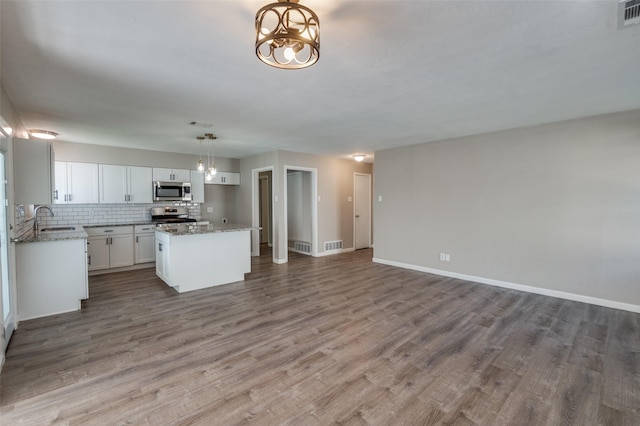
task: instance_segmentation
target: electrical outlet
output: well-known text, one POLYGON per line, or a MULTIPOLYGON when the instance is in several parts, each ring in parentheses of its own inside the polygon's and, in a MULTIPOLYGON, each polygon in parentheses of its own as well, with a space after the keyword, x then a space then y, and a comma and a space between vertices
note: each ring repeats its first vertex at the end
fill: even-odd
POLYGON ((446 262, 450 262, 451 257, 450 254, 445 254, 445 260, 446 262))
POLYGON ((445 253, 440 253, 440 261, 445 261, 446 255, 445 253))
POLYGON ((227 218, 222 218, 222 222, 223 224, 227 224, 228 220, 227 218))
POLYGON ((213 213, 213 207, 207 207, 207 213, 213 213))

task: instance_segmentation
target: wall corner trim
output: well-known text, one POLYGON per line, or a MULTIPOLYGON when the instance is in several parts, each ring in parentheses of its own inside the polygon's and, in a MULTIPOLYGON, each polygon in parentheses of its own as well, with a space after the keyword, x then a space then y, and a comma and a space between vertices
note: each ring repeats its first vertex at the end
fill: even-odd
POLYGON ((637 305, 583 295, 542 288, 519 284, 487 278, 463 274, 431 268, 399 262, 377 258, 373 257, 372 261, 376 263, 443 276, 460 279, 477 283, 484 284, 553 297, 596 305, 638 313, 640 313, 640 305, 637 305))

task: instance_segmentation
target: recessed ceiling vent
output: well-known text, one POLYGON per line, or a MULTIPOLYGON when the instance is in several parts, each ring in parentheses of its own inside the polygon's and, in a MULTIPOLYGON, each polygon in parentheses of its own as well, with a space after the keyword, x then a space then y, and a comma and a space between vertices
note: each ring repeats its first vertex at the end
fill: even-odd
POLYGON ((189 124, 196 127, 205 128, 212 128, 213 126, 213 124, 199 122, 193 121, 189 123, 189 124))
POLYGON ((618 7, 618 29, 625 28, 634 25, 640 24, 640 0, 629 0, 619 2, 618 7))

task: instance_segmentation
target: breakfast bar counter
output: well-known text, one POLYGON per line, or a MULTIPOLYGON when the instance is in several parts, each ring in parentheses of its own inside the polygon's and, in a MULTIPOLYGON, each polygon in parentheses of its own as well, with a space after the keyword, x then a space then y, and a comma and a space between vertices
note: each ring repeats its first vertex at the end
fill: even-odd
POLYGON ((251 243, 250 234, 252 227, 248 226, 227 224, 223 225, 210 225, 174 224, 156 227, 156 273, 165 283, 181 293, 244 280, 244 274, 251 271, 251 243))

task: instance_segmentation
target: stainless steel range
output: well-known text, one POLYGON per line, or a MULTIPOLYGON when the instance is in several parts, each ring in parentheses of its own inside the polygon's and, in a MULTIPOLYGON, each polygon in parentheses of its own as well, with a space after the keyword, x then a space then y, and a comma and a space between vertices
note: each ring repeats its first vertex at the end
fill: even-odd
POLYGON ((171 224, 182 223, 190 223, 197 222, 197 220, 189 217, 188 210, 186 207, 155 207, 151 209, 151 215, 152 221, 157 225, 171 224))

